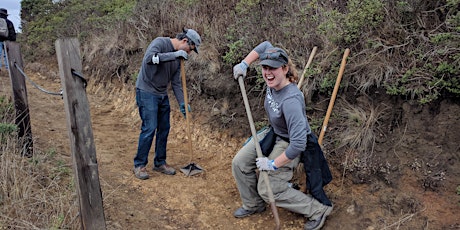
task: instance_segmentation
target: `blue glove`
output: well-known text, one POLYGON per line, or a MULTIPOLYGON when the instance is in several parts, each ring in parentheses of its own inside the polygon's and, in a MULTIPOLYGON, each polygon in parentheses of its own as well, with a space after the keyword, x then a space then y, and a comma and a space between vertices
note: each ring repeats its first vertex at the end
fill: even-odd
POLYGON ((249 67, 248 63, 247 63, 243 60, 242 62, 234 66, 233 70, 233 74, 234 78, 235 79, 237 80, 239 76, 246 77, 247 72, 247 68, 249 67))
MULTIPOLYGON (((181 103, 180 106, 180 111, 183 115, 185 119, 186 117, 185 104, 183 103, 181 103)), ((191 108, 189 104, 188 107, 188 111, 191 112, 191 108)))
POLYGON ((259 170, 272 171, 274 171, 278 169, 275 165, 274 162, 274 160, 271 160, 266 157, 261 157, 256 159, 256 166, 257 166, 259 170))
POLYGON ((186 60, 188 59, 188 55, 186 51, 182 50, 179 50, 174 52, 174 56, 177 58, 182 58, 186 60))

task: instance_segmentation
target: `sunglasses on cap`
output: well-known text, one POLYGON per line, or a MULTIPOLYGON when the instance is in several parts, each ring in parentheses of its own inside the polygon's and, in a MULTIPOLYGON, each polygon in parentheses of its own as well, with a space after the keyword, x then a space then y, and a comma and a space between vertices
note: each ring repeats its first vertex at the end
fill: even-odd
POLYGON ((277 50, 279 51, 271 52, 266 52, 261 54, 259 58, 261 59, 259 60, 264 60, 268 59, 272 60, 281 61, 285 63, 286 65, 288 62, 288 58, 284 52, 277 50))

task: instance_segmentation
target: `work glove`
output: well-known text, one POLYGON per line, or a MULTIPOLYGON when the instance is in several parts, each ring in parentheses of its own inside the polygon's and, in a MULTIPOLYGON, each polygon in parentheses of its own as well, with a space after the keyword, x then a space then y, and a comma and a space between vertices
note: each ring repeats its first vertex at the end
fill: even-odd
POLYGON ((186 60, 188 59, 188 55, 186 51, 182 50, 179 50, 174 52, 174 56, 177 58, 182 58, 186 60))
POLYGON ((239 76, 243 76, 241 77, 245 78, 247 73, 247 68, 249 67, 248 63, 243 60, 242 62, 238 64, 233 67, 233 75, 235 80, 237 80, 239 76))
MULTIPOLYGON (((186 104, 182 103, 180 105, 180 111, 183 115, 185 119, 186 118, 186 114, 185 105, 186 104)), ((189 104, 188 105, 188 111, 191 112, 191 108, 189 104)))
POLYGON ((278 169, 275 165, 274 162, 274 160, 271 160, 266 157, 261 157, 256 159, 256 166, 257 166, 259 170, 272 171, 274 171, 278 169))

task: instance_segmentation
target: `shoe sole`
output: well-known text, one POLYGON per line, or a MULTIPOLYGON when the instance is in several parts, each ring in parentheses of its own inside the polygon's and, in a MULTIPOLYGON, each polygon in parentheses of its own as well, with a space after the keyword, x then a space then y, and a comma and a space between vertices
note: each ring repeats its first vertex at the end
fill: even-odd
POLYGON ((234 217, 238 218, 242 218, 255 214, 264 212, 266 209, 264 206, 263 208, 259 209, 256 210, 256 211, 249 213, 248 213, 245 215, 234 215, 234 217))
POLYGON ((145 180, 150 178, 148 176, 144 177, 137 176, 135 177, 141 180, 145 180))
POLYGON ((161 169, 155 168, 153 168, 153 170, 164 174, 171 175, 175 175, 176 174, 175 170, 174 172, 169 172, 161 169))

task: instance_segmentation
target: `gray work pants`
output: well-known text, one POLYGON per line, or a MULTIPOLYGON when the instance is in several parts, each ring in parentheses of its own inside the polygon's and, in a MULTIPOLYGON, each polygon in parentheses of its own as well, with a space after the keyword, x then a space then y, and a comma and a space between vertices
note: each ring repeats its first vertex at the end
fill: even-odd
MULTIPOLYGON (((265 202, 269 203, 269 197, 266 184, 262 177, 257 177, 256 171, 257 167, 255 163, 257 154, 253 139, 252 139, 242 147, 232 160, 232 173, 235 179, 240 195, 243 204, 243 208, 247 210, 254 210, 266 204, 265 202)), ((313 219, 318 219, 327 207, 322 204, 311 196, 310 194, 306 194, 289 186, 289 181, 292 179, 294 171, 298 164, 300 159, 300 155, 287 164, 274 171, 268 171, 269 182, 274 196, 276 206, 286 209, 293 212, 301 214, 308 218, 313 219)), ((274 159, 283 153, 290 143, 278 138, 272 152, 269 156, 269 159, 274 159)), ((262 133, 257 135, 259 139, 265 135, 262 133)))

